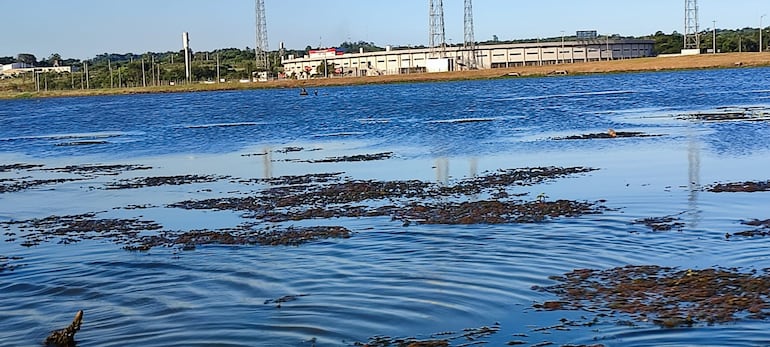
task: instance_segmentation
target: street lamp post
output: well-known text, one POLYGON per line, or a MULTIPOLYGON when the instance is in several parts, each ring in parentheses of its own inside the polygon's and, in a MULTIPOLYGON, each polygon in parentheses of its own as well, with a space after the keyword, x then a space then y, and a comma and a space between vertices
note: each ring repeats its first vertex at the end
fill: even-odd
POLYGON ((763 14, 760 18, 759 37, 759 52, 761 53, 763 50, 763 23, 763 18, 766 17, 766 14, 763 14))
POLYGON ((712 27, 713 35, 712 41, 713 46, 712 50, 712 54, 716 54, 716 22, 714 19, 713 24, 713 29, 712 27))

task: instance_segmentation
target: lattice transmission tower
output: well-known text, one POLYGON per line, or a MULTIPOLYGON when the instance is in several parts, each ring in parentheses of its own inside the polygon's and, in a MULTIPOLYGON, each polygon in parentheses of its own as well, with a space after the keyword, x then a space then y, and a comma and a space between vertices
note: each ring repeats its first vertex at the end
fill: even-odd
POLYGON ((684 49, 700 49, 699 23, 698 22, 698 9, 697 0, 685 0, 685 21, 684 44, 684 49))
POLYGON ((255 48, 256 60, 256 65, 257 69, 269 70, 268 51, 268 43, 266 19, 266 14, 264 0, 256 0, 256 44, 255 48))
POLYGON ((466 66, 467 69, 475 69, 477 64, 476 57, 476 44, 474 36, 473 14, 472 9, 472 0, 465 0, 464 21, 464 51, 463 62, 466 66))
POLYGON ((446 46, 446 42, 444 21, 443 0, 429 0, 429 23, 430 27, 429 42, 429 46, 433 56, 437 55, 443 57, 445 56, 446 46))

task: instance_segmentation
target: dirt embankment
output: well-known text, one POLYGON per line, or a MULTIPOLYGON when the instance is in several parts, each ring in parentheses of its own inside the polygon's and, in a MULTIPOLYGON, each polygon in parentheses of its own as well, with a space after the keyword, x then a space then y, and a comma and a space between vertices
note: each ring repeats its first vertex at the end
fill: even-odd
POLYGON ((328 78, 305 80, 282 80, 257 83, 242 83, 232 82, 217 84, 200 84, 173 86, 145 87, 112 89, 70 90, 39 92, 26 92, 0 91, 0 98, 77 96, 183 92, 254 89, 277 88, 294 88, 397 83, 487 79, 506 77, 510 74, 521 76, 544 76, 559 71, 564 71, 568 74, 583 74, 698 69, 726 68, 770 66, 770 53, 753 53, 708 54, 689 56, 659 57, 556 65, 517 67, 468 71, 459 71, 443 73, 429 73, 358 77, 328 78))

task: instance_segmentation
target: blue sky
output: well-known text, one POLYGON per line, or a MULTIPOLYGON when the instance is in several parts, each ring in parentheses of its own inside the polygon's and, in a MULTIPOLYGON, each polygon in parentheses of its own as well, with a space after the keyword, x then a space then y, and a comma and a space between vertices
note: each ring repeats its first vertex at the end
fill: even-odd
MULTIPOLYGON (((15 56, 19 53, 33 53, 40 59, 57 52, 66 58, 89 58, 101 53, 135 53, 168 51, 181 49, 181 32, 190 32, 191 46, 196 51, 233 47, 242 48, 255 46, 255 12, 253 0, 136 0, 125 1, 105 0, 32 0, 18 1, 2 0, 4 9, 0 13, 0 56, 15 56)), ((477 0, 473 3, 476 41, 490 40, 496 34, 501 40, 560 36, 562 32, 571 34, 578 30, 596 30, 601 34, 641 35, 652 34, 659 30, 684 32, 684 0, 613 1, 609 0, 545 0, 533 1, 511 0, 477 0)), ((334 46, 346 40, 365 40, 381 45, 426 45, 428 40, 428 4, 422 0, 342 0, 327 2, 303 0, 265 0, 270 50, 276 49, 282 40, 289 49, 303 49, 307 46, 334 46)), ((770 12, 770 0, 699 0, 701 29, 711 28, 715 19, 719 28, 759 27, 760 15, 770 12)), ((455 43, 463 41, 463 0, 444 0, 447 41, 455 43)), ((770 17, 764 17, 764 26, 770 25, 770 17)))

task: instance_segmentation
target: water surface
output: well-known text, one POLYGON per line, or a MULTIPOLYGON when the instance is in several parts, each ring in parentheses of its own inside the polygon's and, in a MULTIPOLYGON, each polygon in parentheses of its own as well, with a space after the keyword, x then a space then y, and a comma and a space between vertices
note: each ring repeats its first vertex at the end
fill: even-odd
POLYGON ((682 119, 677 116, 729 107, 770 107, 770 69, 741 69, 324 88, 315 96, 301 97, 292 89, 180 94, 116 96, 0 101, 0 165, 27 163, 53 168, 71 165, 136 164, 152 169, 88 176, 32 169, 0 172, 0 180, 22 179, 77 178, 83 179, 0 194, 0 222, 96 212, 100 218, 141 218, 155 221, 168 230, 221 229, 244 223, 243 215, 229 211, 189 211, 165 207, 183 200, 250 195, 266 187, 227 179, 204 183, 123 190, 103 190, 104 185, 126 178, 195 174, 250 179, 342 171, 350 179, 419 180, 448 184, 496 170, 539 166, 590 167, 600 170, 520 189, 530 200, 543 193, 552 199, 607 200, 605 213, 532 224, 474 225, 404 225, 387 217, 295 221, 292 225, 342 225, 355 232, 352 238, 323 240, 296 247, 240 246, 202 246, 190 251, 159 247, 147 252, 130 252, 107 240, 89 240, 65 245, 55 238, 27 248, 10 227, 1 230, 0 256, 12 257, 0 273, 0 345, 36 346, 51 330, 65 326, 79 308, 85 311, 84 325, 77 337, 80 346, 254 346, 345 346, 377 335, 428 338, 434 333, 499 324, 500 332, 483 339, 496 346, 515 340, 577 344, 601 343, 608 346, 761 345, 770 343, 767 321, 744 319, 727 324, 664 329, 651 324, 619 325, 610 318, 595 326, 541 331, 565 318, 579 320, 585 312, 540 312, 531 305, 555 298, 530 288, 554 283, 549 277, 581 268, 604 269, 628 265, 659 265, 685 268, 734 267, 746 270, 770 268, 770 251, 764 238, 725 239, 724 234, 746 230, 740 221, 767 218, 768 193, 708 193, 702 187, 718 182, 767 181, 770 167, 770 122, 705 122, 682 119), (661 136, 633 138, 555 141, 557 137, 606 132, 609 128, 661 136), (681 230, 654 232, 634 220, 675 215, 686 225, 681 230), (319 158, 390 152, 395 156, 388 160, 338 163, 310 163, 319 158), (264 302, 287 295, 304 295, 279 307, 264 302))

